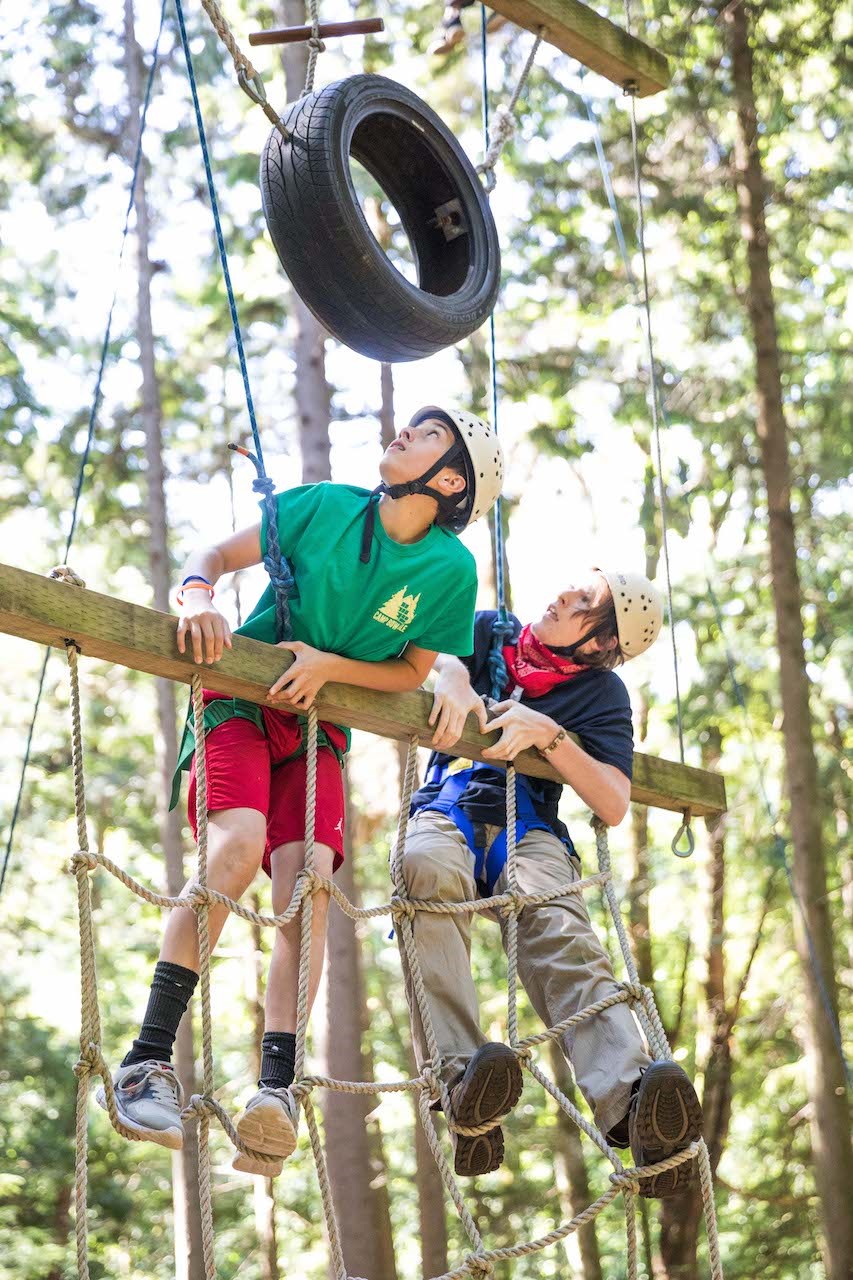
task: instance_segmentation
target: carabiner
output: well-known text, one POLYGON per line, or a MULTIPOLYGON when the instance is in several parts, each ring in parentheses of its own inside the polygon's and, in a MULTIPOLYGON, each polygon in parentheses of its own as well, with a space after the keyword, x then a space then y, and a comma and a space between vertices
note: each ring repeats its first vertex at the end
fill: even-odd
POLYGON ((245 65, 237 69, 237 77, 239 85, 251 100, 262 106, 266 104, 267 98, 263 81, 259 73, 249 78, 245 65))
POLYGON ((291 141, 291 135, 274 109, 268 101, 264 85, 261 76, 257 72, 253 77, 249 76, 245 67, 241 66, 237 70, 237 77, 239 85, 251 100, 260 106, 268 119, 286 142, 291 141))

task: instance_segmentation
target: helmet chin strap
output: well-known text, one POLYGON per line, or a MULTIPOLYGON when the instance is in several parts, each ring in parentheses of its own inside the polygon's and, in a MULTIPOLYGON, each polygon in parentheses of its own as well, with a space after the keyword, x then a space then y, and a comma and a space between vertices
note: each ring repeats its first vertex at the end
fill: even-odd
POLYGON ((444 454, 419 477, 411 481, 389 485, 383 482, 374 490, 366 511, 360 554, 360 562, 369 563, 375 525, 377 503, 374 499, 378 496, 386 495, 394 499, 418 495, 428 496, 436 501, 442 513, 448 513, 454 510, 460 500, 459 495, 446 495, 429 486, 429 482, 444 468, 458 459, 462 452, 462 446, 457 441, 446 450, 444 454))
POLYGON ((395 499, 422 494, 433 498, 441 505, 450 501, 454 507, 459 498, 445 495, 429 487, 429 482, 445 467, 456 461, 462 451, 459 443, 455 441, 430 468, 419 477, 411 481, 390 485, 382 482, 375 492, 387 495, 395 499))
POLYGON ((553 653, 563 657, 574 658, 579 649, 586 644, 604 634, 608 629, 607 623, 601 623, 569 646, 563 646, 547 645, 546 647, 553 653))

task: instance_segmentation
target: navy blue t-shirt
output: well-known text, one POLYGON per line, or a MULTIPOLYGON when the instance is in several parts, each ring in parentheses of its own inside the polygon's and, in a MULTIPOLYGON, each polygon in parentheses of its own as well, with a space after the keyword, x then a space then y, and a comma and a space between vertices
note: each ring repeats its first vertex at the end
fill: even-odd
MULTIPOLYGON (((583 749, 596 760, 616 766, 630 781, 632 774, 633 740, 630 700, 625 685, 614 672, 592 668, 538 697, 523 694, 519 702, 549 717, 579 737, 583 749)), ((504 826, 506 817, 505 771, 498 769, 477 771, 458 802, 473 823, 504 826)), ((487 663, 492 639, 492 625, 497 615, 494 611, 482 611, 475 614, 474 651, 470 657, 461 659, 468 670, 474 691, 487 695, 492 687, 487 663)), ((568 840, 568 831, 557 816, 562 783, 526 776, 524 780, 539 816, 561 839, 568 840)), ((427 782, 412 798, 412 812, 429 807, 438 795, 440 784, 427 782)), ((456 757, 435 751, 430 757, 429 768, 436 764, 445 765, 456 757)), ((508 643, 515 643, 521 630, 520 621, 510 614, 513 631, 508 643)))

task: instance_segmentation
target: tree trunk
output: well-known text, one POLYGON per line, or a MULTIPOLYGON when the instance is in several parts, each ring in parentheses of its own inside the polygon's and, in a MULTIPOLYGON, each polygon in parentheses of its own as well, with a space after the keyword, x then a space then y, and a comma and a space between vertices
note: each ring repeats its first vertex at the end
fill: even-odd
MULTIPOLYGON (((327 333, 295 291, 291 289, 290 297, 295 330, 293 348, 295 366, 294 397, 296 403, 302 466, 302 482, 307 484, 331 479, 330 450, 328 428, 331 416, 331 390, 325 375, 325 344, 327 333)), ((285 76, 287 101, 292 103, 299 98, 304 85, 308 54, 307 44, 303 42, 281 46, 281 63, 285 76)), ((295 26, 305 24, 305 0, 279 0, 275 8, 279 26, 295 26)))
MULTIPOLYGON (((652 986, 653 968, 649 905, 650 877, 648 853, 648 808, 642 805, 631 805, 631 853, 632 857, 631 876, 627 892, 629 912, 629 937, 640 980, 646 986, 652 986)), ((640 699, 645 705, 645 693, 640 699)))
POLYGON ((394 413, 394 398, 393 365, 383 362, 380 366, 380 390, 381 394, 380 409, 380 440, 383 452, 396 437, 394 413))
MULTIPOLYGON (((703 1069, 704 1082, 702 1103, 705 1120, 705 1133, 712 1171, 716 1171, 727 1139, 731 1110, 732 1082, 731 1015, 726 1002, 725 964, 725 815, 720 818, 706 820, 711 843, 708 870, 708 913, 710 928, 706 961, 705 997, 709 1028, 708 1050, 703 1069)), ((687 1195, 660 1202, 660 1252, 668 1280, 699 1280, 697 1249, 702 1210, 701 1193, 697 1185, 687 1195)), ((708 743, 703 746, 703 767, 712 770, 719 766, 721 743, 719 729, 711 728, 708 743)))
MULTIPOLYGON (((640 980, 645 985, 651 987, 653 978, 653 959, 650 921, 649 896, 651 887, 648 844, 649 816, 647 806, 631 805, 632 842, 632 870, 627 895, 629 911, 629 937, 640 980)), ((645 571, 648 578, 653 581, 657 573, 661 550, 661 535, 655 490, 655 472, 651 463, 647 463, 644 475, 644 495, 641 510, 641 521, 645 542, 645 571)), ((643 743, 647 737, 649 712, 648 692, 644 687, 639 696, 636 718, 639 742, 643 743)))
MULTIPOLYGON (((254 1177, 252 1183, 256 1234, 258 1238, 260 1271, 261 1280, 280 1280, 281 1274, 278 1263, 275 1213, 274 1180, 254 1177)), ((247 988, 253 1035, 250 1057, 250 1072, 255 1079, 260 1073, 264 1019, 264 976, 266 967, 262 943, 262 927, 253 920, 250 924, 249 977, 247 988)), ((250 907, 256 912, 261 912, 260 895, 253 893, 250 907)))
MULTIPOLYGON (((853 789, 850 785, 850 780, 841 766, 846 757, 846 747, 838 712, 834 708, 829 712, 828 729, 828 739, 839 766, 832 792, 837 848, 850 850, 851 815, 853 811, 853 789)), ((853 986, 853 852, 841 855, 840 866, 842 885, 842 912, 847 944, 847 972, 842 978, 842 985, 853 986)))
MULTIPOLYGON (((394 394, 393 365, 383 362, 380 366, 380 407, 379 412, 380 434, 380 444, 384 451, 395 437, 394 394)), ((384 235, 390 236, 390 229, 379 204, 375 201, 371 209, 371 226, 380 244, 385 247, 384 235)), ((408 754, 408 744, 399 740, 395 745, 397 754, 399 787, 401 792, 404 783, 408 754)), ((415 788, 419 785, 416 773, 415 788)))
POLYGON ((421 1123, 415 1102, 415 1140, 416 1174, 421 1255, 421 1269, 423 1277, 431 1277, 445 1274, 449 1270, 448 1253, 448 1241, 444 1186, 421 1123))
POLYGON ((747 4, 733 4, 723 11, 730 47, 737 122, 735 169, 749 272, 749 316, 756 356, 757 424, 767 491, 769 548, 779 656, 787 789, 789 798, 794 880, 814 949, 813 959, 800 911, 795 910, 795 929, 806 994, 806 1058, 816 1179, 823 1219, 825 1261, 829 1280, 848 1280, 853 1250, 853 1153, 844 1067, 835 1036, 838 1013, 831 919, 821 827, 821 810, 804 653, 801 602, 790 491, 789 453, 782 395, 774 301, 765 218, 765 188, 759 148, 747 4))
MULTIPOLYGON (((388 1204, 384 1161, 376 1133, 369 1136, 365 1118, 377 1103, 376 1095, 360 1097, 330 1090, 324 1095, 323 1104, 328 1169, 348 1272, 375 1280, 397 1280, 388 1204)), ((370 1066, 362 1050, 362 1038, 367 1022, 359 940, 351 920, 333 905, 330 911, 327 950, 327 1014, 325 1074, 337 1079, 365 1080, 370 1066)), ((351 851, 356 842, 348 835, 345 862, 336 874, 336 883, 352 902, 357 898, 351 851)), ((348 833, 356 814, 348 803, 348 833)))
MULTIPOLYGON (((156 371, 151 306, 152 265, 149 256, 149 220, 146 193, 146 165, 143 159, 138 172, 134 198, 137 250, 137 329, 142 377, 142 422, 145 434, 149 536, 149 565, 155 608, 168 613, 171 571, 162 451, 161 404, 156 371)), ((157 708, 157 730, 155 736, 158 784, 159 834, 166 861, 167 893, 179 894, 184 882, 182 823, 179 812, 166 809, 177 757, 175 686, 168 680, 155 680, 157 708)), ((198 1154, 196 1125, 189 1125, 182 1152, 172 1153, 176 1280, 204 1280, 200 1205, 198 1197, 198 1154)), ((135 139, 138 133, 142 100, 142 54, 135 37, 133 0, 124 0, 124 20, 129 119, 135 139)), ((175 1069, 187 1098, 195 1091, 194 1049, 191 1015, 183 1019, 175 1045, 175 1069)))
MULTIPOLYGON (((594 1198, 591 1192, 580 1132, 572 1120, 560 1109, 558 1113, 558 1135, 554 1153, 557 1178, 562 1201, 568 1205, 568 1217, 574 1216, 590 1205, 594 1198)), ((576 1235, 582 1280, 602 1280, 603 1275, 597 1239, 596 1222, 592 1220, 579 1230, 576 1235)), ((576 1093, 570 1069, 558 1045, 552 1040, 548 1045, 554 1082, 572 1103, 576 1101, 576 1093)), ((571 1250, 571 1236, 567 1242, 567 1250, 571 1250)))
MULTIPOLYGON (((64 1248, 68 1240, 71 1214, 71 1205, 74 1194, 74 1182, 69 1179, 67 1183, 58 1190, 54 1207, 53 1222, 53 1233, 55 1242, 59 1248, 64 1248)), ((63 1280, 63 1276, 67 1273, 62 1263, 57 1263, 44 1275, 44 1280, 63 1280)))
MULTIPOLYGON (((414 1130, 422 1274, 426 1277, 443 1274, 448 1270, 448 1242, 443 1184, 418 1115, 417 1104, 414 1105, 414 1130)), ((383 362, 380 366, 380 442, 384 451, 395 437, 393 365, 383 362)), ((379 242, 385 247, 384 233, 391 234, 380 207, 377 203, 371 224, 379 242)), ((404 781, 408 755, 408 745, 397 741, 398 784, 401 791, 404 781)), ((414 1074, 417 1066, 410 1045, 409 1071, 414 1074)))
MULTIPOLYGON (((512 500, 503 495, 500 505, 503 539, 503 582, 506 607, 510 613, 513 607, 512 596, 512 581, 509 569, 508 553, 507 549, 508 543, 510 518, 513 510, 518 504, 518 499, 512 500)), ((498 596, 498 582, 497 549, 495 516, 494 509, 489 521, 490 539, 492 552, 490 565, 493 589, 496 603, 498 596)))

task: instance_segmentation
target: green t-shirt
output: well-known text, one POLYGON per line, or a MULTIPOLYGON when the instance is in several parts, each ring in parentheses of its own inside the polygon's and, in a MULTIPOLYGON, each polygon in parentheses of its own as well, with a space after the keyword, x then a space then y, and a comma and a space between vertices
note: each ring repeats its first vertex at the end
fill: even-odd
MULTIPOLYGON (((377 514, 369 563, 360 561, 365 515, 371 496, 367 490, 348 485, 322 483, 297 487, 276 496, 279 545, 293 572, 294 583, 289 596, 292 638, 354 660, 379 661, 398 656, 409 642, 425 649, 467 657, 473 650, 473 625, 477 583, 475 559, 452 532, 434 525, 414 544, 400 544, 387 535, 377 514)), ((274 591, 269 584, 245 623, 235 633, 272 644, 276 642, 274 591)), ((259 707, 240 699, 221 699, 207 707, 204 718, 208 729, 236 715, 263 725, 259 707)), ((172 808, 177 801, 181 770, 188 768, 195 748, 190 718, 183 740, 172 792, 172 808)), ((268 521, 262 514, 261 554, 267 554, 268 521)))
MULTIPOLYGON (((353 486, 322 483, 292 489, 277 496, 279 544, 291 567, 296 584, 289 597, 293 639, 354 660, 378 661, 398 656, 409 642, 429 650, 464 656, 471 654, 477 579, 474 559, 453 533, 433 525, 421 539, 411 544, 400 544, 388 536, 377 513, 370 559, 366 565, 359 557, 369 492, 353 486)), ((250 615, 236 633, 274 644, 274 590, 268 586, 250 615)), ((261 552, 267 551, 267 519, 262 517, 261 552)))

